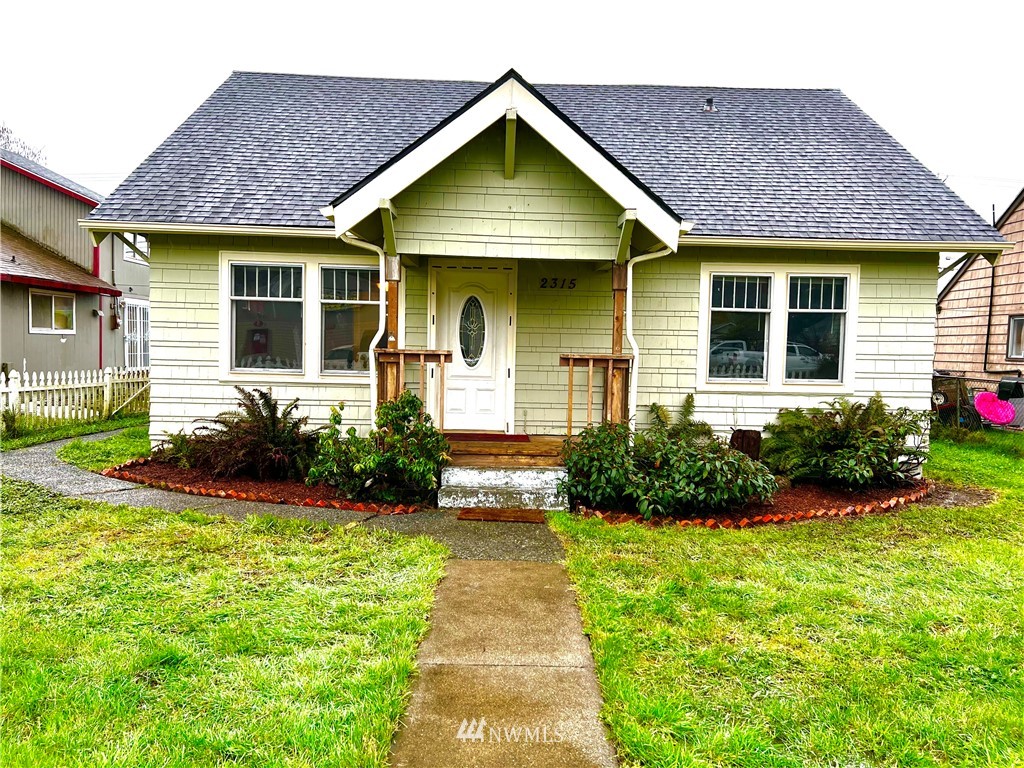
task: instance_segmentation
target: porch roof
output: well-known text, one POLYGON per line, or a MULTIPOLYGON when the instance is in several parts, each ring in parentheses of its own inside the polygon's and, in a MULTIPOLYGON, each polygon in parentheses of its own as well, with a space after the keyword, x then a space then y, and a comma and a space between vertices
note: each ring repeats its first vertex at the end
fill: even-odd
MULTIPOLYGON (((965 242, 1000 242, 998 233, 840 91, 613 85, 538 85, 535 90, 583 137, 680 219, 697 223, 690 234, 717 237, 965 242), (713 111, 703 109, 707 99, 714 99, 713 111)), ((377 79, 235 72, 90 215, 90 220, 206 225, 293 227, 329 232, 332 225, 318 209, 352 193, 495 85, 475 82, 377 79)))

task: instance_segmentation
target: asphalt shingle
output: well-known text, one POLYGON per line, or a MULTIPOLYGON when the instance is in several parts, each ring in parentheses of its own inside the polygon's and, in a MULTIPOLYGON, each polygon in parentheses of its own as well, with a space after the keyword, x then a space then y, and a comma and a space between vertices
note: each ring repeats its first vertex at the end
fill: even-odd
POLYGON ((5 161, 47 181, 62 187, 80 196, 97 203, 104 200, 103 196, 71 180, 32 160, 10 150, 0 149, 0 157, 5 161))
MULTIPOLYGON (((998 233, 840 91, 612 85, 539 85, 535 88, 685 220, 695 221, 694 235, 925 241, 999 241, 998 233), (719 111, 703 112, 700 107, 712 96, 719 111)), ((90 215, 100 219, 203 224, 331 227, 318 209, 344 193, 489 86, 478 82, 373 79, 235 72, 90 215)))

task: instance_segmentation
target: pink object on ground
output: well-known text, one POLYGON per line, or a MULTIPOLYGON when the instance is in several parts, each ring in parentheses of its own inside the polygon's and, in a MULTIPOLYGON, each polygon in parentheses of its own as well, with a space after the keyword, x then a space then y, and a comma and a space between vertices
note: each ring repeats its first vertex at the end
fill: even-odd
POLYGON ((999 400, 996 393, 985 391, 976 394, 974 402, 975 407, 981 417, 997 425, 1007 425, 1015 419, 1016 413, 1014 405, 1007 401, 999 400))

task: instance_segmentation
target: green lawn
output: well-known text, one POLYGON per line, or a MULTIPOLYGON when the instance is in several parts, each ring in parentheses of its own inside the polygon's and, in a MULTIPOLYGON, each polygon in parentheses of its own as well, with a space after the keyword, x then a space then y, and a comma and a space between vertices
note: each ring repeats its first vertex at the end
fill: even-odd
POLYGON ((129 427, 148 425, 149 418, 147 414, 135 414, 102 421, 78 422, 70 422, 51 427, 31 431, 23 435, 13 438, 8 438, 4 435, 0 441, 0 451, 6 451, 59 440, 129 427))
POLYGON ((132 427, 112 436, 93 441, 75 440, 59 448, 56 455, 62 460, 84 469, 96 471, 121 464, 131 459, 147 456, 151 453, 148 426, 132 427))
POLYGON ((927 473, 936 478, 997 488, 1001 498, 986 508, 954 510, 916 506, 892 515, 730 531, 648 529, 635 525, 613 526, 564 514, 555 516, 552 523, 567 545, 569 572, 579 590, 585 627, 590 636, 606 703, 603 712, 626 766, 836 766, 1023 765, 1024 753, 1024 435, 998 435, 984 445, 935 444, 927 473))
POLYGON ((26 483, 4 479, 0 493, 0 581, 3 591, 0 709, 0 763, 4 766, 379 766, 385 763, 393 731, 404 708, 417 644, 425 632, 434 586, 443 572, 444 548, 427 540, 272 518, 234 522, 189 512, 179 514, 65 499, 26 483))

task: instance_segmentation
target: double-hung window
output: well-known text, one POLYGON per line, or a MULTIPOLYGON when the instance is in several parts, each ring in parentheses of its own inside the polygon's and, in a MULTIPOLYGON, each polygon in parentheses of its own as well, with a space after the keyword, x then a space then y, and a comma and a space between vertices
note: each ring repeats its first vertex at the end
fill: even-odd
POLYGON ((29 312, 29 329, 31 333, 75 334, 75 316, 76 300, 74 294, 68 294, 34 291, 30 291, 29 312))
POLYGON ((335 267, 322 266, 321 272, 322 370, 330 372, 368 372, 370 364, 370 345, 380 325, 380 293, 379 270, 374 268, 335 267))
POLYGON ((1008 331, 1007 358, 1020 359, 1024 358, 1024 316, 1010 317, 1008 331))
POLYGON ((847 276, 788 276, 788 308, 785 371, 785 380, 798 380, 841 381, 847 306, 847 276))
POLYGON ((707 382, 733 387, 745 384, 773 388, 808 384, 839 385, 845 381, 844 360, 853 341, 847 337, 855 330, 856 267, 840 269, 830 266, 798 271, 782 266, 742 266, 706 265, 701 272, 701 353, 707 382))
POLYGON ((303 366, 303 267, 299 265, 235 263, 230 265, 232 354, 231 364, 234 370, 264 370, 301 371, 303 366))
POLYGON ((711 295, 710 340, 708 360, 708 379, 732 380, 764 380, 766 376, 770 320, 772 277, 763 275, 743 275, 713 274, 711 280, 711 295))

